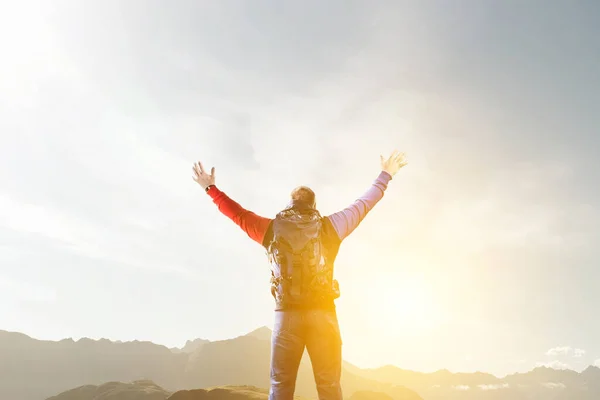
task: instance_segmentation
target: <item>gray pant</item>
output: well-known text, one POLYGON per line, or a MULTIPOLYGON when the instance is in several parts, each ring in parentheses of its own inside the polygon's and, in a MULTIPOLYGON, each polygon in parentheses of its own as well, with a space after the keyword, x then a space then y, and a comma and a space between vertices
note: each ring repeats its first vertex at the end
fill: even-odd
POLYGON ((276 311, 271 350, 271 384, 269 396, 269 400, 293 400, 297 374, 302 355, 306 346, 311 362, 319 399, 324 400, 342 400, 342 393, 340 384, 341 372, 341 352, 342 342, 336 312, 329 310, 307 310, 303 311, 276 311))

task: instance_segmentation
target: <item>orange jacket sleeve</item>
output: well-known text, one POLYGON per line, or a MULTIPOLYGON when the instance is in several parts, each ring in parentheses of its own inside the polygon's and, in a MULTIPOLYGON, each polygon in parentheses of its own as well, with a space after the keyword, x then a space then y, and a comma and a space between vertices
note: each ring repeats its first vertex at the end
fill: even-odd
POLYGON ((219 211, 229 218, 235 223, 254 241, 262 245, 264 237, 271 223, 272 219, 260 216, 244 208, 221 191, 214 185, 209 188, 207 193, 212 199, 214 203, 218 207, 219 211))

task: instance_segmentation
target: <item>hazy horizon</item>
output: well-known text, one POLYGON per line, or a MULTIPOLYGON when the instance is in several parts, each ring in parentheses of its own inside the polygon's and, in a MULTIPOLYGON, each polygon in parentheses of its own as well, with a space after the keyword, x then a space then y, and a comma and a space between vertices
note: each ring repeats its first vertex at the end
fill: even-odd
MULTIPOLYGON (((17 334, 24 334, 34 340, 54 342, 59 342, 65 340, 72 340, 76 342, 87 339, 93 341, 108 340, 114 343, 125 343, 144 342, 151 343, 158 346, 162 346, 172 350, 176 349, 181 350, 190 342, 197 340, 209 340, 204 337, 190 338, 186 342, 179 345, 171 346, 161 343, 154 342, 150 340, 142 340, 136 339, 124 341, 117 339, 110 339, 102 337, 71 337, 59 339, 46 339, 34 337, 24 332, 7 331, 10 333, 17 334)), ((453 370, 446 368, 437 368, 432 370, 411 370, 415 372, 426 373, 432 373, 446 370, 452 373, 474 373, 478 372, 490 374, 499 378, 503 378, 509 375, 521 373, 529 371, 512 371, 502 375, 494 374, 490 372, 481 370, 471 371, 453 370)), ((557 370, 569 370, 577 372, 581 372, 586 369, 591 367, 600 368, 600 363, 591 364, 579 371, 559 365, 545 364, 540 364, 532 367, 530 371, 534 369, 539 368, 549 368, 557 370)), ((242 334, 238 335, 210 340, 208 342, 217 342, 237 339, 241 336, 251 335, 257 331, 266 328, 272 331, 272 328, 264 325, 242 334)), ((559 348, 550 349, 548 353, 564 354, 571 352, 577 353, 583 351, 580 349, 574 349, 567 347, 557 347, 559 348)), ((354 365, 354 366, 365 369, 376 369, 391 366, 397 367, 406 370, 410 370, 397 365, 389 364, 374 365, 369 367, 354 365)), ((344 362, 350 362, 345 359, 344 362)))
POLYGON ((269 272, 264 251, 221 213, 192 179, 191 165, 198 160, 216 168, 218 187, 248 209, 270 218, 286 204, 290 189, 301 184, 314 188, 323 215, 340 210, 365 191, 379 173, 379 155, 398 149, 407 153, 409 164, 394 177, 383 199, 342 246, 335 266, 342 293, 337 303, 346 360, 362 368, 391 364, 410 370, 486 371, 500 376, 542 365, 579 370, 600 362, 600 326, 595 305, 599 303, 600 183, 600 3, 592 1, 378 1, 280 2, 273 0, 204 2, 191 0, 155 1, 27 0, 0 5, 0 221, 0 329, 49 340, 86 337, 125 341, 147 340, 174 348, 197 336, 212 340, 239 336, 263 325, 272 326, 273 303, 269 290, 269 272))

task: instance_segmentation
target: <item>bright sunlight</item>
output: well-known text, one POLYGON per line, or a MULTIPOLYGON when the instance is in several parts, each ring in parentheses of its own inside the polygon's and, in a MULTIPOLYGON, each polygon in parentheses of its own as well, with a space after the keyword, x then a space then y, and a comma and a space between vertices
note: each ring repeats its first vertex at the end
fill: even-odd
POLYGON ((441 315, 437 306, 436 299, 424 278, 416 277, 399 277, 381 276, 373 282, 370 290, 371 294, 365 301, 364 308, 368 310, 367 319, 370 326, 377 328, 391 336, 402 336, 409 332, 416 334, 430 330, 441 323, 441 315))

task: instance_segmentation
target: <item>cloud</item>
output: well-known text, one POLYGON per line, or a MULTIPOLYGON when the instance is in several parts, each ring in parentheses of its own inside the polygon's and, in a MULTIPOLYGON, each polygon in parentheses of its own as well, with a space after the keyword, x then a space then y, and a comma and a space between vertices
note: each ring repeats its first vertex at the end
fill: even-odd
POLYGON ((494 384, 482 385, 478 385, 478 387, 482 390, 492 390, 505 389, 509 388, 509 384, 507 383, 503 383, 505 384, 494 384))
POLYGON ((573 348, 570 346, 560 346, 558 347, 552 348, 547 351, 545 355, 552 356, 571 356, 579 358, 586 354, 585 350, 577 348, 573 348))
POLYGON ((541 383, 542 386, 547 388, 550 389, 565 389, 566 387, 567 386, 563 383, 545 382, 547 383, 541 383))
POLYGON ((562 347, 557 347, 550 349, 546 352, 546 355, 554 356, 559 355, 566 355, 570 353, 572 349, 570 346, 564 346, 562 347))
MULTIPOLYGON (((13 237, 23 237, 30 245, 35 242, 34 238, 39 238, 64 252, 90 259, 104 260, 115 266, 133 268, 141 270, 169 272, 193 278, 199 275, 188 267, 194 263, 187 262, 185 254, 178 254, 177 245, 165 239, 161 246, 164 250, 148 258, 148 252, 152 249, 153 237, 143 225, 143 221, 138 222, 134 219, 126 219, 114 230, 107 230, 105 225, 93 218, 76 217, 56 208, 17 201, 8 195, 0 193, 0 227, 13 237)), ((27 248, 17 240, 11 246, 13 254, 9 259, 7 254, 3 253, 2 261, 14 260, 20 251, 27 253, 27 248)), ((180 239, 179 243, 184 243, 190 239, 180 239)))
MULTIPOLYGON (((549 302, 556 297, 547 285, 535 283, 559 274, 537 274, 536 267, 547 271, 555 264, 571 265, 554 256, 554 250, 571 259, 567 243, 595 242, 591 234, 599 227, 591 168, 578 168, 578 163, 598 164, 590 141, 578 135, 587 125, 594 134, 597 124, 583 114, 598 94, 584 82, 586 76, 595 77, 594 62, 556 51, 555 15, 568 15, 555 7, 515 13, 510 5, 475 5, 468 13, 442 12, 430 5, 374 5, 340 0, 279 3, 273 0, 247 5, 181 0, 175 6, 150 1, 141 13, 137 3, 75 2, 30 7, 14 1, 16 11, 0 27, 0 42, 8 45, 0 71, 0 181, 10 200, 0 197, 0 218, 11 231, 7 235, 22 254, 21 271, 32 271, 35 264, 76 269, 81 265, 35 260, 30 241, 44 235, 63 250, 151 270, 211 272, 211 280, 243 282, 257 271, 251 268, 255 251, 233 224, 223 219, 190 180, 190 164, 196 157, 217 168, 218 184, 241 204, 260 213, 272 213, 295 184, 314 184, 325 210, 347 205, 375 177, 379 154, 398 145, 409 154, 410 166, 391 184, 389 193, 399 201, 384 201, 357 235, 362 244, 347 249, 348 281, 359 256, 375 253, 400 264, 422 266, 453 293, 467 293, 489 281, 499 289, 482 287, 486 299, 474 303, 469 296, 448 296, 447 314, 471 319, 479 307, 491 315, 516 315, 537 338, 546 321, 529 314, 531 301, 549 302), (489 24, 487 16, 494 11, 519 16, 511 26, 489 24), (453 269, 452 260, 468 269, 473 253, 481 254, 475 274, 453 269), (536 253, 535 259, 523 258, 516 247, 536 253), (230 262, 231 254, 238 254, 241 262, 230 262), (580 158, 581 147, 591 154, 580 158), (499 46, 488 46, 490 36, 499 46)), ((567 52, 585 48, 585 33, 577 29, 560 43, 567 52)), ((228 324, 205 324, 224 330, 228 324)), ((580 288, 572 281, 565 288, 580 288)), ((570 302, 583 296, 566 296, 570 302)))
POLYGON ((470 386, 468 385, 455 385, 457 386, 453 386, 453 389, 461 391, 466 391, 470 390, 470 386))
POLYGON ((546 362, 540 362, 536 363, 537 368, 538 367, 545 367, 554 369, 558 370, 562 370, 571 369, 569 365, 558 360, 552 360, 554 361, 546 362))
POLYGON ((593 365, 600 368, 600 359, 596 359, 598 360, 595 360, 593 365))
POLYGON ((583 357, 585 354, 586 353, 585 350, 581 349, 574 349, 574 353, 573 356, 577 358, 583 357))

